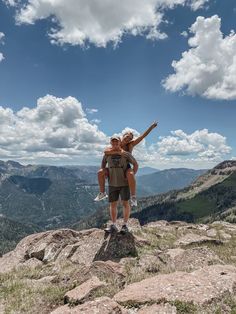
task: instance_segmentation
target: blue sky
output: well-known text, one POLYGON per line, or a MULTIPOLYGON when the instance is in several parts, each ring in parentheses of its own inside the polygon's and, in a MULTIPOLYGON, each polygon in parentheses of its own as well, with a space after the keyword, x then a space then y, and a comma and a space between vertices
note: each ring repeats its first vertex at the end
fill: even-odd
MULTIPOLYGON (((60 22, 53 23, 49 17, 40 19, 36 15, 32 21, 16 23, 15 18, 23 4, 11 6, 0 0, 0 32, 4 33, 0 50, 4 57, 0 64, 0 107, 12 109, 14 118, 23 107, 36 108, 37 100, 49 94, 58 98, 74 97, 82 106, 87 122, 86 128, 94 124, 92 139, 82 140, 80 146, 75 146, 76 139, 80 143, 80 138, 73 138, 73 147, 78 151, 79 159, 74 151, 67 156, 66 149, 73 148, 69 145, 54 146, 49 149, 44 145, 35 149, 29 149, 30 142, 18 148, 15 142, 11 148, 3 140, 0 159, 15 159, 23 162, 64 163, 97 163, 102 152, 102 141, 112 134, 117 133, 129 127, 141 133, 154 120, 159 121, 159 126, 151 134, 137 152, 137 157, 143 165, 150 165, 160 168, 185 166, 194 168, 209 167, 226 158, 230 159, 236 157, 235 131, 236 103, 236 79, 234 73, 230 73, 235 80, 233 84, 225 87, 229 75, 219 60, 229 57, 226 50, 222 50, 222 58, 215 57, 218 81, 208 89, 204 89, 205 80, 211 81, 212 77, 204 72, 198 73, 195 79, 203 79, 197 86, 184 82, 184 76, 194 77, 194 73, 190 73, 191 64, 180 66, 180 72, 173 78, 175 83, 171 82, 165 88, 162 81, 176 72, 171 65, 173 60, 180 60, 182 52, 190 50, 188 39, 194 35, 190 33, 181 35, 182 31, 187 31, 200 15, 205 18, 196 26, 197 32, 201 33, 201 27, 206 27, 208 18, 211 23, 212 38, 214 38, 212 27, 217 28, 217 20, 211 19, 215 14, 221 19, 220 30, 224 37, 229 35, 232 29, 236 30, 236 6, 235 1, 208 0, 197 11, 186 5, 164 9, 163 23, 157 26, 159 31, 166 34, 168 38, 151 40, 146 38, 146 34, 142 33, 136 36, 128 31, 120 37, 120 41, 115 48, 112 40, 106 42, 106 47, 98 47, 98 43, 90 39, 91 43, 85 47, 68 41, 68 36, 63 37, 64 43, 52 44, 48 35, 53 24, 60 28, 60 22), (90 113, 85 108, 96 108, 98 112, 90 113), (183 134, 171 132, 181 130, 183 134), (141 158, 153 154, 152 158, 141 158), (86 150, 91 158, 87 159, 86 150), (173 88, 178 84, 178 91, 173 88), (208 143, 203 141, 208 136, 208 143), (92 157, 93 149, 97 152, 92 157), (179 148, 173 150, 173 145, 179 148)), ((211 52, 206 50, 207 59, 211 60, 211 52)), ((6 139, 8 135, 4 130, 0 135, 6 139)), ((236 64, 230 63, 224 67, 232 68, 236 64)), ((29 123, 22 117, 21 125, 29 123)), ((13 132, 13 126, 8 124, 9 132, 13 132)), ((48 140, 42 134, 41 143, 48 140)), ((32 128, 36 122, 30 121, 32 128)), ((29 5, 27 1, 23 1, 25 5, 29 5)), ((200 39, 199 47, 204 39, 200 39)), ((16 135, 22 133, 16 130, 16 135)), ((43 104, 49 100, 45 98, 43 104)), ((65 130, 65 134, 72 135, 65 130)), ((27 113, 32 116, 33 112, 27 113)))

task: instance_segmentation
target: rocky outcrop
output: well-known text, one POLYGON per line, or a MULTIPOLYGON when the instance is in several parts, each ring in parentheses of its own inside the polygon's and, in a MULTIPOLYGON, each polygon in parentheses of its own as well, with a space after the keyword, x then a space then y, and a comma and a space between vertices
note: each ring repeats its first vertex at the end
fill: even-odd
POLYGON ((4 304, 0 302, 0 310, 11 313, 36 313, 40 307, 41 314, 94 313, 149 314, 156 313, 165 314, 185 313, 214 313, 216 308, 225 309, 222 313, 229 314, 236 302, 236 260, 235 256, 236 240, 236 226, 231 224, 218 222, 213 224, 190 224, 178 221, 169 222, 165 221, 153 222, 141 227, 137 220, 132 219, 130 223, 132 232, 125 234, 118 233, 107 235, 103 230, 95 228, 87 230, 79 231, 64 229, 43 232, 29 236, 22 240, 13 251, 0 258, 0 266, 1 280, 0 291, 4 296, 4 304), (11 301, 11 307, 7 307, 11 301))
POLYGON ((121 234, 117 234, 106 236, 103 230, 95 228, 78 232, 70 229, 61 229, 54 231, 49 231, 29 236, 20 241, 15 250, 4 255, 0 260, 0 273, 4 273, 23 266, 30 266, 34 264, 36 267, 42 263, 44 264, 53 262, 60 263, 67 260, 77 264, 89 266, 95 261, 103 260, 104 261, 109 260, 118 261, 124 257, 137 255, 135 243, 136 240, 133 234, 129 233, 125 235, 121 234))

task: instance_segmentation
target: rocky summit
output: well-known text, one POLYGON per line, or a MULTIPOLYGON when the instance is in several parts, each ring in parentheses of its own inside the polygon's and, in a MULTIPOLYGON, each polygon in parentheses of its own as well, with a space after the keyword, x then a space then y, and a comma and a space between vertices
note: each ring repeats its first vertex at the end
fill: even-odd
MULTIPOLYGON (((89 314, 97 313, 106 314, 147 314, 158 313, 162 314, 183 313, 236 313, 236 224, 219 221, 209 224, 193 224, 177 221, 168 222, 164 220, 153 222, 140 226, 138 220, 132 218, 129 225, 131 232, 124 234, 116 233, 107 235, 103 230, 96 228, 79 231, 68 229, 61 229, 43 232, 28 236, 20 241, 14 250, 0 257, 0 313, 22 314, 20 313, 62 314, 84 313, 89 314)), ((118 221, 119 227, 123 221, 118 221)))

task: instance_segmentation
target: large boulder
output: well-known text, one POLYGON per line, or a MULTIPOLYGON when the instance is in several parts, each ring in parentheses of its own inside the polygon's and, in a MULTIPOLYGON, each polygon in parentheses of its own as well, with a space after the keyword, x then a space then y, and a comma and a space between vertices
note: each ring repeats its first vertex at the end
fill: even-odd
POLYGON ((188 272, 207 266, 215 264, 224 264, 222 260, 211 250, 208 247, 204 246, 200 247, 189 248, 185 250, 180 248, 169 249, 159 255, 163 259, 166 261, 165 268, 167 268, 171 271, 188 271, 188 272))
POLYGON ((14 250, 4 255, 0 259, 0 273, 8 272, 15 268, 23 266, 39 265, 40 263, 61 262, 68 260, 80 264, 90 265, 94 259, 96 254, 102 246, 104 239, 104 231, 99 229, 92 229, 78 232, 70 229, 60 229, 58 230, 48 231, 28 236, 20 241, 14 250))
POLYGON ((30 258, 35 258, 44 262, 48 262, 55 261, 59 254, 60 254, 64 247, 75 244, 81 236, 79 232, 69 229, 61 229, 53 231, 42 234, 41 238, 37 238, 30 244, 26 250, 25 255, 26 260, 30 258))
MULTIPOLYGON (((77 231, 69 229, 61 229, 52 231, 48 231, 31 235, 21 240, 14 250, 4 255, 0 259, 0 273, 8 272, 14 269, 22 266, 35 267, 47 263, 51 263, 60 264, 67 261, 81 265, 89 266, 95 261, 119 261, 122 257, 137 256, 136 245, 140 245, 142 239, 136 239, 132 233, 122 234, 118 233, 116 234, 106 235, 104 230, 94 228, 81 231, 77 231)), ((135 225, 137 225, 137 221, 134 221, 135 225)))
POLYGON ((129 232, 125 234, 117 233, 113 233, 108 236, 103 242, 102 245, 95 255, 94 260, 100 260, 105 261, 110 260, 118 262, 121 258, 125 257, 132 256, 132 257, 137 256, 136 243, 134 235, 129 232))
POLYGON ((117 293, 114 297, 115 301, 121 304, 131 304, 160 303, 161 300, 172 301, 192 302, 199 305, 209 303, 216 299, 220 299, 227 294, 231 295, 235 295, 236 291, 236 267, 229 265, 212 265, 197 270, 191 273, 181 272, 176 272, 168 274, 161 274, 127 286, 125 289, 117 293))

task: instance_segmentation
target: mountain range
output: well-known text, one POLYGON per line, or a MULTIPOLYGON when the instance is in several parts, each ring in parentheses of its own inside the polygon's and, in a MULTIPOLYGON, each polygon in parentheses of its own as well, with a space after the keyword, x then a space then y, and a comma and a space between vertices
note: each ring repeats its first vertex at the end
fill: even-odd
POLYGON ((183 189, 168 192, 160 195, 147 197, 140 200, 138 209, 132 216, 139 219, 141 223, 145 223, 161 219, 172 220, 182 220, 190 222, 211 222, 215 220, 225 220, 229 222, 236 222, 236 161, 225 161, 219 164, 215 167, 199 177, 191 184, 187 187, 183 189))
MULTIPOLYGON (((138 207, 132 209, 131 217, 138 218, 141 224, 162 219, 169 221, 177 220, 181 220, 189 222, 212 222, 216 220, 224 220, 232 223, 236 222, 236 161, 223 161, 222 163, 207 171, 194 180, 190 185, 182 189, 177 189, 169 191, 165 193, 140 198, 138 201, 138 207)), ((109 213, 106 209, 93 212, 88 219, 82 219, 72 226, 79 230, 92 227, 101 227, 109 218, 109 213)))
MULTIPOLYGON (((90 227, 101 227, 109 217, 106 200, 95 204, 93 200, 98 191, 96 180, 98 166, 67 166, 23 165, 14 161, 0 161, 0 205, 1 225, 9 226, 9 228, 1 228, 0 235, 2 242, 1 253, 11 249, 20 238, 35 231, 41 231, 58 228, 72 226, 76 229, 84 229, 90 227), (9 238, 6 234, 9 229, 9 238)), ((225 161, 210 170, 172 169, 156 171, 150 174, 137 177, 139 191, 140 195, 149 195, 138 199, 138 208, 132 210, 132 216, 139 219, 142 224, 161 219, 170 220, 184 220, 190 222, 211 222, 215 220, 236 221, 236 161, 225 161)))
POLYGON ((137 194, 139 197, 143 197, 151 195, 154 195, 167 192, 176 189, 180 189, 186 187, 190 184, 198 177, 207 171, 206 169, 202 169, 198 170, 183 168, 171 168, 173 169, 168 169, 156 172, 153 172, 145 175, 137 176, 137 194))

